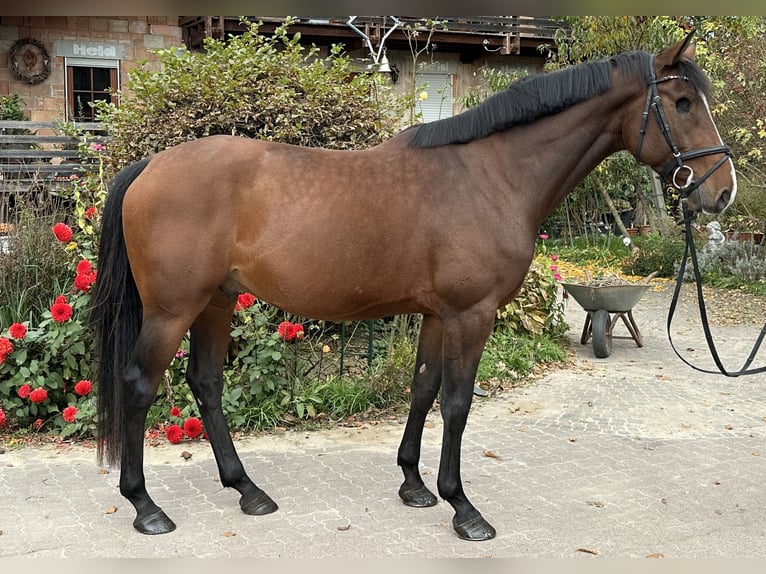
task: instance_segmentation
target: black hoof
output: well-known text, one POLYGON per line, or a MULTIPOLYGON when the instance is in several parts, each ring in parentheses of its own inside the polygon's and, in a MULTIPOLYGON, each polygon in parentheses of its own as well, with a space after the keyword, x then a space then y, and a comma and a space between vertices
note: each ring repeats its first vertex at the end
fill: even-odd
POLYGON ((413 507, 430 507, 437 504, 437 497, 429 490, 424 486, 413 488, 405 491, 403 485, 399 490, 399 497, 403 500, 404 504, 413 507))
POLYGON ((243 513, 250 515, 264 515, 272 513, 278 510, 278 506, 268 495, 261 491, 260 494, 251 500, 245 502, 243 497, 240 501, 240 505, 243 513))
POLYGON ((472 541, 480 541, 492 539, 496 536, 496 531, 480 514, 458 525, 453 517, 453 527, 458 536, 462 539, 472 541))
POLYGON ((138 517, 134 520, 133 525, 136 530, 143 534, 152 535, 168 533, 176 530, 176 524, 161 510, 150 515, 143 517, 138 517))

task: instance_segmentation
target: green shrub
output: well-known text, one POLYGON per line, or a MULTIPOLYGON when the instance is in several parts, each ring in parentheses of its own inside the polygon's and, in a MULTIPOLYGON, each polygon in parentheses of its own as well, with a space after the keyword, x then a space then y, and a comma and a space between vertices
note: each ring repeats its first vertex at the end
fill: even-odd
POLYGON ((327 57, 320 57, 318 48, 301 47, 299 34, 289 35, 289 21, 277 28, 273 36, 257 35, 259 24, 244 22, 245 32, 224 41, 211 38, 205 39, 204 52, 196 53, 177 48, 157 51, 161 70, 157 72, 147 66, 139 66, 129 70, 131 97, 123 99, 119 108, 105 102, 98 104, 98 118, 108 125, 112 140, 111 153, 116 168, 184 141, 216 134, 228 134, 306 146, 345 149, 366 148, 391 136, 397 128, 402 106, 380 74, 355 73, 349 58, 338 44, 332 47, 327 57))
POLYGON ((622 267, 622 271, 628 274, 636 276, 647 276, 655 272, 657 277, 673 277, 682 258, 685 244, 684 240, 678 237, 668 237, 657 234, 651 234, 635 241, 638 250, 624 260, 622 267))

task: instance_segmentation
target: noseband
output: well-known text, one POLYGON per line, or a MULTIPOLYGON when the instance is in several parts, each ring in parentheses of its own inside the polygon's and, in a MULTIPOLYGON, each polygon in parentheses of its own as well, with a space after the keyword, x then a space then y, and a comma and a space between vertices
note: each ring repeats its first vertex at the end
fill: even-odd
POLYGON ((642 120, 635 157, 639 162, 641 150, 650 112, 652 110, 661 132, 672 152, 673 158, 666 163, 660 174, 663 180, 681 192, 682 199, 688 198, 708 177, 732 156, 730 149, 724 145, 715 146, 680 152, 672 136, 657 88, 657 84, 673 80, 689 81, 688 76, 672 75, 656 79, 654 68, 654 54, 649 60, 649 78, 646 102, 642 116, 642 120), (724 154, 701 178, 694 180, 694 170, 684 162, 688 160, 714 154, 724 154))

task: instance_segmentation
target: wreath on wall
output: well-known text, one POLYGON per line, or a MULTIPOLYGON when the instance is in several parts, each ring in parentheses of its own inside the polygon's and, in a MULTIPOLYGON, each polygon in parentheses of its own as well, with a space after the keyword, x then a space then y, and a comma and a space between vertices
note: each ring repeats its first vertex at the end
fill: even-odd
POLYGON ((50 75, 51 69, 50 57, 45 47, 40 41, 30 38, 25 38, 17 41, 13 44, 9 53, 9 61, 10 67, 16 78, 30 84, 37 84, 42 82, 50 75))

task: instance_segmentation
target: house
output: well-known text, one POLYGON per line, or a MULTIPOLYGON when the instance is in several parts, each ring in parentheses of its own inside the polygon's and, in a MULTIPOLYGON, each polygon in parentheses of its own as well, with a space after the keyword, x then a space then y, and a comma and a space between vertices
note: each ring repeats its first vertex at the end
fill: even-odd
MULTIPOLYGON (((455 114, 462 110, 461 98, 482 80, 482 67, 523 74, 541 72, 546 57, 539 47, 554 47, 554 34, 563 26, 553 19, 521 16, 490 16, 450 17, 431 22, 422 17, 392 16, 304 16, 296 19, 289 29, 291 33, 300 32, 302 44, 318 46, 325 55, 332 44, 342 43, 346 51, 357 63, 360 70, 376 68, 389 71, 395 90, 405 93, 427 94, 416 101, 421 121, 430 121, 455 114)), ((223 38, 243 31, 244 25, 239 18, 230 17, 192 16, 179 19, 185 45, 192 50, 201 49, 205 37, 223 38)), ((261 22, 260 31, 266 35, 283 23, 285 19, 256 16, 249 19, 261 22)))
MULTIPOLYGON (((243 30, 240 18, 212 16, 134 16, 130 17, 84 16, 1 16, 0 21, 0 96, 16 94, 23 100, 26 118, 33 121, 75 120, 86 121, 94 119, 88 101, 114 98, 113 93, 127 86, 129 70, 145 59, 150 66, 157 61, 152 51, 184 45, 193 50, 200 50, 205 37, 223 38, 243 30)), ((551 19, 516 16, 452 17, 429 26, 421 17, 340 17, 300 17, 289 30, 301 33, 301 41, 328 50, 332 43, 343 43, 347 52, 358 60, 361 69, 372 64, 380 66, 386 62, 396 89, 404 91, 423 86, 429 97, 421 100, 423 119, 429 120, 459 111, 459 98, 480 79, 479 69, 486 66, 508 70, 539 71, 545 61, 537 46, 553 44, 553 36, 558 27, 551 19), (414 63, 414 50, 423 50, 414 63)), ((271 33, 285 19, 269 17, 250 17, 263 22, 261 32, 271 33)))

